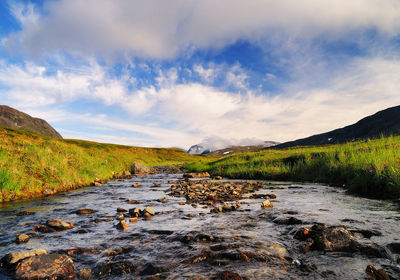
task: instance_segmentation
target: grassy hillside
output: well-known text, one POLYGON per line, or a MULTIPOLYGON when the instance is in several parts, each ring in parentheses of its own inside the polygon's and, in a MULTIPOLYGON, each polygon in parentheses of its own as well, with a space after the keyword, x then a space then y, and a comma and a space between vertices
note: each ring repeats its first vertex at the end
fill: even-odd
POLYGON ((378 198, 400 198, 400 137, 390 137, 374 140, 343 144, 314 147, 299 147, 280 150, 267 150, 256 152, 240 153, 220 159, 208 160, 187 165, 193 171, 207 171, 215 175, 220 175, 231 178, 265 179, 322 182, 345 187, 351 192, 366 196, 378 198))
POLYGON ((112 177, 112 172, 121 172, 125 170, 130 170, 131 163, 138 161, 150 166, 183 163, 196 160, 197 156, 192 156, 178 149, 143 148, 90 142, 77 140, 66 140, 50 138, 26 131, 0 128, 0 201, 6 201, 18 199, 24 199, 42 196, 43 191, 47 189, 59 192, 90 184, 95 178, 106 179, 112 177))

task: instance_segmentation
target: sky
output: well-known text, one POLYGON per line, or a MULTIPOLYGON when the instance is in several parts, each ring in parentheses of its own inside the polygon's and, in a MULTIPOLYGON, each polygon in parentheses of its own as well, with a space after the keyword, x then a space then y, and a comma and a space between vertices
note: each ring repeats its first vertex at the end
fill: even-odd
POLYGON ((218 0, 84 0, 0 1, 0 104, 4 104, 46 120, 66 138, 72 138, 127 145, 188 148, 192 145, 212 139, 221 139, 232 144, 254 143, 258 141, 288 141, 346 126, 380 110, 400 104, 400 0, 218 0))

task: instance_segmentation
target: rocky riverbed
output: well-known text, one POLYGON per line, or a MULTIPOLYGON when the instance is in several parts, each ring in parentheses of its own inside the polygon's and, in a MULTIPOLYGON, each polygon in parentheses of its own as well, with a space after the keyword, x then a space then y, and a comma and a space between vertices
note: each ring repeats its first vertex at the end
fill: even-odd
POLYGON ((0 208, 0 254, 1 259, 0 279, 76 279, 400 279, 400 208, 398 204, 388 201, 371 200, 347 195, 341 190, 321 185, 274 182, 211 180, 207 178, 192 178, 160 169, 158 174, 114 180, 100 186, 95 186, 48 198, 5 205, 0 208))

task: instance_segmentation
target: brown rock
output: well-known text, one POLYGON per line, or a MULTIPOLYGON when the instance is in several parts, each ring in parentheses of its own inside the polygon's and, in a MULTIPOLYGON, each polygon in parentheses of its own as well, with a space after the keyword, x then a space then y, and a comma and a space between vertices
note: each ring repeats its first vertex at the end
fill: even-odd
POLYGON ((197 173, 188 173, 184 174, 184 178, 203 178, 210 177, 210 174, 207 172, 201 172, 197 173))
POLYGON ((16 269, 16 278, 23 280, 32 280, 43 279, 50 280, 71 279, 75 278, 75 267, 74 263, 71 258, 65 255, 55 254, 50 254, 46 255, 42 255, 30 257, 26 259, 19 263, 16 269))
POLYGON ((390 278, 384 270, 382 269, 377 270, 374 266, 370 265, 368 265, 366 269, 366 273, 367 273, 370 279, 377 280, 390 280, 390 278))
POLYGON ((128 228, 128 226, 124 220, 120 221, 117 225, 117 229, 124 231, 126 231, 128 228))
POLYGON ((157 174, 157 171, 153 168, 149 167, 137 162, 135 162, 131 167, 131 172, 132 174, 140 176, 140 175, 157 174))
POLYGON ((35 215, 35 212, 27 211, 23 211, 19 212, 15 215, 18 216, 24 216, 35 215))
POLYGON ((146 213, 152 216, 156 215, 155 214, 155 211, 151 208, 150 207, 146 207, 143 211, 144 215, 146 215, 146 213))
POLYGON ((141 183, 139 182, 135 183, 131 186, 133 187, 138 188, 141 186, 141 183))
POLYGON ((130 217, 129 222, 132 223, 138 222, 138 218, 136 217, 135 218, 131 218, 130 217))
POLYGON ((19 244, 25 243, 28 242, 31 237, 32 236, 30 236, 26 234, 20 234, 16 239, 16 243, 19 244))
POLYGON ((243 278, 238 274, 234 272, 230 271, 225 271, 217 273, 215 279, 220 280, 242 280, 243 278))
POLYGON ((274 204, 267 199, 267 201, 266 199, 263 203, 262 201, 261 207, 264 208, 270 208, 274 206, 274 204))
POLYGON ((118 207, 117 210, 117 212, 121 213, 123 212, 127 212, 129 211, 121 207, 118 207))
POLYGON ((46 225, 52 228, 53 228, 58 231, 61 231, 73 228, 74 225, 70 222, 66 222, 56 219, 51 219, 47 221, 46 225))
POLYGON ((80 209, 76 211, 76 214, 81 215, 92 214, 98 211, 91 209, 80 209))
POLYGON ((29 257, 37 256, 45 254, 49 254, 48 253, 46 250, 40 249, 37 249, 33 250, 29 250, 13 252, 7 254, 4 258, 6 264, 14 264, 21 260, 22 260, 29 257))

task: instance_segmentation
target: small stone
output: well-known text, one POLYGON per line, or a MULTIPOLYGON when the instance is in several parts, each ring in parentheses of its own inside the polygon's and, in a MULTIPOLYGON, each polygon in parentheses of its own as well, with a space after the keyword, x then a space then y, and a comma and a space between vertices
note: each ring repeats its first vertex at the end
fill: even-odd
POLYGON ((73 228, 74 224, 70 222, 66 222, 56 219, 51 219, 47 221, 46 225, 59 231, 65 230, 73 228))
POLYGON ((35 212, 27 211, 23 211, 19 212, 15 215, 18 216, 24 216, 35 215, 35 212))
POLYGON ((78 276, 79 276, 79 279, 89 279, 91 275, 91 269, 87 267, 82 267, 84 268, 80 268, 78 276))
POLYGON ((80 209, 75 212, 77 213, 75 214, 80 215, 92 214, 98 211, 91 209, 80 209))
POLYGON ((370 279, 379 280, 390 280, 390 278, 384 270, 382 269, 377 270, 374 266, 370 265, 368 265, 366 269, 366 273, 372 278, 370 279))
POLYGON ((155 211, 151 208, 150 207, 146 207, 143 211, 144 214, 148 213, 149 215, 154 216, 155 215, 155 211))
POLYGON ((130 217, 129 222, 132 223, 138 222, 139 219, 136 217, 135 218, 131 218, 130 217))
POLYGON ((118 207, 117 210, 117 212, 128 212, 128 210, 124 209, 126 208, 118 207))
POLYGON ((28 242, 31 237, 32 236, 30 236, 26 234, 20 234, 16 239, 16 243, 19 244, 25 243, 28 242))
POLYGON ((133 187, 138 188, 141 186, 141 183, 139 182, 135 183, 131 186, 133 187))
POLYGON ((116 216, 117 220, 121 220, 119 221, 124 220, 125 216, 124 214, 119 214, 116 216))
POLYGON ((124 220, 121 220, 117 225, 117 229, 124 231, 126 231, 128 228, 128 226, 124 220))
POLYGON ((179 206, 180 205, 182 206, 186 204, 183 202, 179 202, 179 206))
POLYGON ((134 209, 129 209, 129 215, 132 217, 138 217, 140 216, 140 212, 141 212, 139 208, 132 208, 134 209))
POLYGON ((215 279, 222 280, 242 280, 243 278, 238 274, 234 272, 230 271, 225 271, 217 273, 215 279))
POLYGON ((262 201, 261 207, 264 208, 270 208, 274 206, 274 204, 267 199, 267 201, 266 199, 263 203, 262 201))

